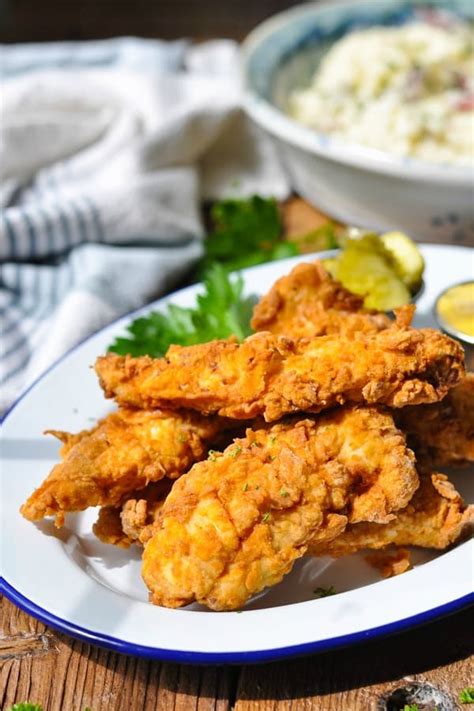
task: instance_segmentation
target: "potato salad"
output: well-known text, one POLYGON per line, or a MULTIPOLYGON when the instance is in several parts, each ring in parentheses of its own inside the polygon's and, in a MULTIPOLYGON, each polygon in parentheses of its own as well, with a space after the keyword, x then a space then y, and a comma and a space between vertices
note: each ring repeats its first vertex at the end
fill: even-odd
POLYGON ((321 133, 328 134, 346 142, 361 144, 391 153, 437 163, 473 165, 474 156, 474 60, 472 24, 443 15, 433 14, 428 21, 416 20, 401 26, 372 28, 350 33, 334 44, 322 60, 308 88, 294 91, 289 97, 288 112, 295 119, 321 133))

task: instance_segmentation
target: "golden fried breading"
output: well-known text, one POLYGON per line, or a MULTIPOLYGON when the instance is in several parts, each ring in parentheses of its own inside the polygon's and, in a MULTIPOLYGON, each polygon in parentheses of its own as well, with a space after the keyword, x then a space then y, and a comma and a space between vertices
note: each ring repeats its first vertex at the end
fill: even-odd
POLYGON ((100 508, 97 520, 93 526, 93 531, 96 536, 101 542, 114 545, 118 547, 128 549, 134 541, 124 532, 121 519, 121 508, 106 506, 100 508))
POLYGON ((365 556, 366 561, 373 567, 377 569, 384 578, 387 578, 404 573, 411 568, 410 552, 404 548, 399 548, 392 550, 379 550, 365 556))
POLYGON ((385 524, 361 523, 347 527, 343 534, 329 544, 321 545, 317 542, 309 545, 308 553, 312 555, 330 555, 336 557, 353 553, 365 548, 380 549, 393 544, 404 546, 411 545, 427 548, 444 549, 459 538, 467 525, 474 520, 474 506, 465 508, 461 497, 444 474, 435 473, 430 475, 424 473, 420 477, 420 487, 405 509, 398 512, 393 520, 385 524))
POLYGON ((419 485, 413 454, 406 446, 404 437, 395 427, 391 415, 372 408, 341 408, 319 418, 294 420, 258 430, 248 430, 244 439, 238 439, 221 454, 212 453, 208 459, 193 466, 190 472, 176 481, 163 507, 153 534, 145 546, 143 561, 143 577, 151 592, 151 602, 170 607, 182 606, 196 600, 215 610, 235 609, 241 606, 255 593, 278 582, 290 571, 294 561, 305 553, 310 540, 325 544, 343 531, 347 522, 391 520, 394 512, 406 505, 419 485))
POLYGON ((363 309, 363 298, 351 293, 327 273, 320 261, 298 264, 289 274, 277 280, 270 290, 255 307, 251 324, 255 331, 269 331, 275 334, 295 338, 310 338, 330 334, 342 334, 349 335, 355 332, 373 333, 391 326, 391 320, 387 315, 363 309))
POLYGON ((410 404, 437 402, 464 376, 464 355, 462 347, 453 339, 432 329, 414 330, 405 325, 412 310, 406 307, 398 314, 399 322, 375 334, 329 335, 306 341, 293 341, 265 332, 255 334, 239 344, 231 339, 186 347, 172 346, 163 359, 122 357, 112 354, 99 358, 95 367, 106 396, 116 398, 118 402, 139 407, 189 407, 205 413, 218 413, 225 416, 244 419, 263 414, 268 422, 277 420, 286 414, 300 411, 315 412, 340 404, 384 404, 397 408, 410 404))
POLYGON ((160 480, 164 477, 175 478, 189 469, 192 464, 206 456, 209 444, 226 424, 220 418, 204 418, 194 413, 155 411, 140 411, 123 408, 100 421, 93 429, 72 436, 67 433, 52 432, 65 443, 62 451, 63 461, 54 467, 49 475, 21 508, 21 512, 26 519, 36 521, 50 515, 56 516, 56 525, 62 526, 65 512, 83 510, 90 506, 118 506, 128 493, 146 486, 147 482, 160 480))
POLYGON ((459 384, 453 388, 441 402, 419 407, 408 407, 396 414, 398 426, 407 433, 411 446, 415 449, 418 459, 431 468, 466 464, 474 461, 474 373, 469 373, 459 384))
POLYGON ((120 547, 127 548, 133 543, 141 544, 149 538, 153 526, 156 522, 172 484, 172 480, 166 479, 156 482, 152 482, 139 491, 131 493, 119 508, 108 506, 100 508, 98 519, 93 527, 93 532, 102 542, 112 544, 120 547))

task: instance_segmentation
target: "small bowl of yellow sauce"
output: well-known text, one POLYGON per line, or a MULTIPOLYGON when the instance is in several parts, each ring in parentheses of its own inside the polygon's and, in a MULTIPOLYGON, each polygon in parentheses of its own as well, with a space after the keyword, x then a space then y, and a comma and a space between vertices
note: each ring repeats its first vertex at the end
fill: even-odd
POLYGON ((474 281, 467 281, 452 286, 443 291, 438 298, 435 304, 435 316, 440 327, 447 333, 469 344, 474 345, 474 281))

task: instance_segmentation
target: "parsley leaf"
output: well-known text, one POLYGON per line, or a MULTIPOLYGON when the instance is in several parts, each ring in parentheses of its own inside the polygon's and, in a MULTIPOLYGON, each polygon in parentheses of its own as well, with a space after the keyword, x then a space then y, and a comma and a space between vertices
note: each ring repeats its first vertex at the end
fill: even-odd
POLYGON ((10 707, 9 711, 43 711, 42 707, 41 705, 28 702, 24 702, 20 703, 17 703, 10 707))
POLYGON ((109 350, 121 355, 162 357, 171 344, 192 345, 234 335, 240 340, 251 334, 250 321, 256 298, 243 296, 243 280, 241 276, 230 279, 229 272, 262 263, 296 255, 309 246, 320 248, 332 246, 334 241, 334 228, 331 224, 325 225, 293 242, 282 240, 282 223, 276 199, 254 196, 245 200, 229 199, 215 203, 211 210, 211 217, 214 227, 204 243, 205 255, 199 268, 203 279, 203 291, 197 298, 197 305, 192 309, 170 304, 165 312, 156 311, 134 320, 127 328, 127 333, 115 339, 109 350))
POLYGON ((473 704, 474 702, 474 687, 467 687, 461 691, 459 695, 459 699, 460 703, 467 704, 473 704))
POLYGON ((313 593, 317 598, 321 598, 329 596, 336 594, 336 590, 335 590, 334 586, 331 586, 327 588, 321 587, 316 588, 313 592, 313 593))
POLYGON ((215 263, 207 272, 203 284, 203 292, 197 296, 197 305, 192 309, 169 304, 166 313, 156 311, 134 320, 127 328, 128 334, 115 340, 108 350, 123 355, 129 354, 133 356, 146 355, 157 357, 163 356, 171 344, 190 345, 228 337, 233 334, 240 340, 251 334, 250 322, 255 296, 243 297, 243 280, 241 276, 230 277, 225 268, 215 263))
POLYGON ((206 252, 201 268, 205 270, 211 264, 216 261, 224 265, 228 271, 232 271, 266 262, 297 255, 300 251, 297 244, 281 241, 282 225, 277 202, 271 198, 265 198, 255 195, 247 200, 229 199, 215 203, 211 210, 211 219, 214 225, 214 230, 208 236, 204 244, 206 252))
POLYGON ((402 710, 403 711, 419 711, 419 709, 418 704, 405 704, 402 710))

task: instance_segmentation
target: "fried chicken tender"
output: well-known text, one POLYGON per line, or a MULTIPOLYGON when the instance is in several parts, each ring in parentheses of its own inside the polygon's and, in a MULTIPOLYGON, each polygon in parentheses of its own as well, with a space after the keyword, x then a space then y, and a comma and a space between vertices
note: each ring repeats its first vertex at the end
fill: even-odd
POLYGON ((98 519, 93 527, 93 532, 102 542, 115 545, 124 548, 128 548, 134 543, 140 545, 150 537, 152 529, 156 522, 172 485, 172 481, 166 479, 158 482, 149 483, 144 489, 129 495, 120 508, 108 506, 100 508, 98 519))
POLYGON ((387 315, 363 309, 363 298, 351 293, 327 273, 320 261, 298 264, 289 274, 279 279, 255 307, 251 324, 255 331, 269 331, 274 334, 295 338, 312 338, 329 334, 343 334, 347 336, 355 332, 374 333, 390 326, 392 322, 387 315))
POLYGON ((397 423, 408 435, 411 446, 416 450, 417 458, 432 469, 447 466, 463 465, 474 461, 474 373, 469 373, 458 385, 451 389, 445 398, 439 403, 417 407, 408 407, 397 413, 397 423))
POLYGON ((122 525, 121 514, 121 508, 109 506, 100 507, 98 518, 93 527, 93 531, 96 536, 101 542, 114 545, 121 548, 127 549, 132 545, 133 541, 125 532, 122 525))
POLYGON ((404 436, 395 428, 391 414, 368 408, 340 408, 324 416, 310 419, 294 419, 258 430, 248 429, 245 438, 238 439, 221 454, 212 453, 208 459, 193 466, 190 472, 176 481, 162 508, 154 533, 145 545, 142 574, 155 604, 177 607, 196 601, 216 610, 238 609, 254 594, 278 582, 290 571, 295 560, 304 555, 311 540, 325 546, 343 531, 348 522, 368 521, 385 522, 393 519, 393 512, 407 505, 419 484, 412 452, 406 446, 404 436))
POLYGON ((308 340, 294 341, 265 332, 256 333, 240 344, 231 339, 186 347, 171 346, 165 358, 155 360, 146 356, 135 358, 111 354, 98 358, 95 368, 107 397, 115 397, 119 403, 145 408, 160 407, 186 407, 209 413, 243 419, 263 415, 267 421, 276 421, 286 414, 300 411, 315 412, 340 404, 384 404, 395 408, 439 401, 464 375, 464 356, 462 347, 453 339, 432 329, 415 330, 406 325, 413 311, 405 306, 398 315, 398 323, 375 334, 355 333, 349 336, 335 334, 308 340))
POLYGON ((474 506, 465 507, 462 498, 444 474, 435 473, 420 475, 420 486, 413 498, 405 508, 397 513, 395 519, 383 525, 364 522, 349 526, 338 538, 328 544, 322 545, 318 542, 309 545, 308 554, 319 556, 326 555, 337 557, 350 554, 363 549, 382 549, 393 544, 404 546, 416 546, 426 548, 443 549, 455 542, 474 519, 474 506))
POLYGON ((379 550, 365 556, 365 560, 373 567, 379 571, 382 577, 387 578, 402 574, 411 568, 411 563, 410 554, 408 550, 404 548, 400 548, 392 550, 379 550))
POLYGON ((56 431, 50 431, 64 443, 62 450, 63 461, 55 466, 40 487, 35 490, 21 509, 23 516, 33 522, 54 514, 57 526, 63 525, 65 512, 85 510, 89 506, 118 506, 128 493, 146 486, 148 482, 168 477, 173 479, 189 469, 193 463, 205 457, 210 443, 227 424, 219 418, 204 418, 195 413, 167 411, 140 411, 124 408, 107 416, 92 429, 74 435, 56 431))

